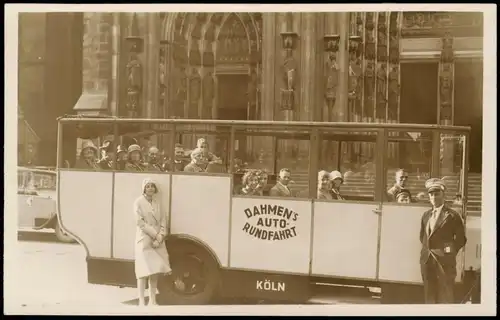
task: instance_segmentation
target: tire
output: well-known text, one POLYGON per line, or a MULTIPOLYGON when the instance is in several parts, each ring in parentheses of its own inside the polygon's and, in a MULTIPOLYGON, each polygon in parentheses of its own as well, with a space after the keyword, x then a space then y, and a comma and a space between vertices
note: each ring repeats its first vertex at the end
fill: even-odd
POLYGON ((55 233, 56 237, 60 242, 67 243, 74 243, 75 241, 74 239, 62 230, 58 221, 56 221, 55 226, 55 233))
POLYGON ((217 295, 220 284, 220 270, 218 264, 206 249, 192 243, 184 241, 176 241, 175 245, 167 245, 171 263, 172 273, 168 275, 161 277, 158 284, 158 288, 162 302, 168 305, 200 305, 209 304, 217 295))

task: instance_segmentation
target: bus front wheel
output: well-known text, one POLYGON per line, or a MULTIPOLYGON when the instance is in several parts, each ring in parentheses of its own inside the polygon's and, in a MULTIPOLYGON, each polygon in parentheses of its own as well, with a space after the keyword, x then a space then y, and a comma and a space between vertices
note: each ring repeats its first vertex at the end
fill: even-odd
POLYGON ((198 246, 188 242, 182 242, 169 249, 170 262, 172 271, 169 275, 164 276, 159 282, 158 287, 160 295, 160 299, 166 304, 183 305, 201 305, 210 303, 216 295, 220 282, 220 276, 219 267, 217 263, 207 251, 198 246))

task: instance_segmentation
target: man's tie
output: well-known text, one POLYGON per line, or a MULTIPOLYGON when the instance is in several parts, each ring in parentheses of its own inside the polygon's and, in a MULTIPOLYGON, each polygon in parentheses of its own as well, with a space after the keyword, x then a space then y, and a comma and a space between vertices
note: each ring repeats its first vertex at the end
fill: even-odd
POLYGON ((437 211, 435 208, 432 212, 432 214, 429 220, 429 227, 428 234, 432 234, 431 233, 435 226, 436 220, 436 215, 437 211))

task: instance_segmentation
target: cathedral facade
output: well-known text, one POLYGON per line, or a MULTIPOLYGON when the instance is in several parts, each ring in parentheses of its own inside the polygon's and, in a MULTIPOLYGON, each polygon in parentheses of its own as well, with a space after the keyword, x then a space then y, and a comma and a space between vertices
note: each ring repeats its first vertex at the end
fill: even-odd
POLYGON ((78 13, 82 26, 81 70, 81 94, 73 106, 73 113, 102 114, 132 117, 255 120, 348 121, 472 125, 472 138, 481 149, 482 113, 483 13, 403 12, 310 13, 304 12, 261 13, 249 12, 203 13, 103 13, 78 13))

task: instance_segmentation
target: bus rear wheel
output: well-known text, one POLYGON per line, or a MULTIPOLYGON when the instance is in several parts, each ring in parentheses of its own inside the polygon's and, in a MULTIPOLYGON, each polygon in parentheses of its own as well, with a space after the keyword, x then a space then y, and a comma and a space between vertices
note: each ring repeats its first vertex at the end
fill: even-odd
POLYGON ((188 243, 183 243, 173 249, 169 250, 170 260, 172 272, 160 279, 158 286, 161 301, 166 304, 181 305, 201 305, 210 303, 216 295, 220 284, 220 274, 218 265, 207 251, 195 245, 188 243))

